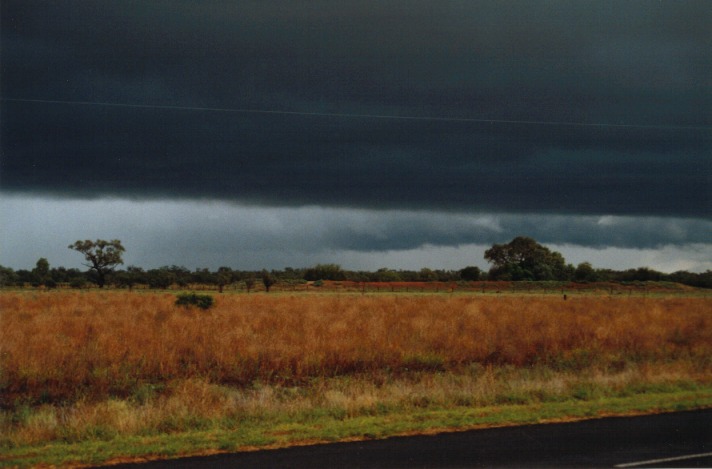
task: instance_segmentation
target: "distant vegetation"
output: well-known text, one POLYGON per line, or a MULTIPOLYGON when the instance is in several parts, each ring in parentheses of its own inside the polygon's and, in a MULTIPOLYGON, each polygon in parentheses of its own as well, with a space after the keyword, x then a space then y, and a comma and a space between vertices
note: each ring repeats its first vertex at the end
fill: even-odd
POLYGON ((619 271, 596 268, 586 261, 576 266, 567 263, 560 253, 552 251, 528 237, 518 237, 506 244, 495 244, 485 252, 485 259, 492 265, 487 273, 474 265, 457 270, 432 269, 425 267, 419 270, 396 270, 384 267, 374 271, 359 271, 345 270, 336 264, 320 264, 305 268, 287 267, 281 270, 268 270, 247 271, 224 266, 214 271, 203 267, 192 271, 182 266, 174 265, 145 270, 137 266, 115 269, 122 262, 121 255, 124 249, 119 240, 77 241, 71 248, 84 254, 89 268, 86 272, 73 268, 51 267, 46 258, 40 258, 33 270, 15 270, 0 265, 0 286, 62 288, 82 288, 92 285, 132 289, 137 286, 153 289, 200 287, 222 291, 226 288, 238 288, 250 292, 260 283, 267 292, 275 285, 283 289, 311 282, 328 281, 373 282, 467 282, 486 281, 531 282, 616 282, 620 283, 641 282, 673 282, 695 287, 712 288, 712 271, 697 273, 680 271, 669 274, 644 267, 619 271))

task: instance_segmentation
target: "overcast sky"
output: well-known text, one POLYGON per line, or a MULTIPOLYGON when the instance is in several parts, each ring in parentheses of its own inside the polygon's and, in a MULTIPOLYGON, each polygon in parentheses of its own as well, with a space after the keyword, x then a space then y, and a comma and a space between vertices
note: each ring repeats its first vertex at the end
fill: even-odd
POLYGON ((120 238, 126 247, 125 263, 148 268, 173 263, 190 268, 228 266, 238 269, 301 267, 329 261, 354 269, 486 266, 483 249, 525 234, 561 252, 571 264, 589 260, 596 266, 616 268, 647 266, 666 271, 712 269, 712 2, 701 1, 320 1, 64 1, 2 0, 1 11, 0 265, 26 269, 45 256, 53 266, 80 267, 81 256, 66 249, 75 239, 120 238))

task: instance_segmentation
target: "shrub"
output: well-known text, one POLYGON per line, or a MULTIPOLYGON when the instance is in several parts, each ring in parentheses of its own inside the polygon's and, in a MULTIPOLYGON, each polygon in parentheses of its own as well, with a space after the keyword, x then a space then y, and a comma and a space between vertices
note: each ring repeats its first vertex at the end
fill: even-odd
POLYGON ((84 278, 80 277, 75 277, 70 280, 69 284, 71 288, 77 289, 81 289, 85 287, 86 285, 86 281, 84 278))
POLYGON ((189 294, 182 294, 178 295, 177 299, 175 304, 181 306, 187 307, 192 306, 196 306, 199 308, 206 310, 213 306, 213 297, 209 295, 200 295, 193 293, 189 294))

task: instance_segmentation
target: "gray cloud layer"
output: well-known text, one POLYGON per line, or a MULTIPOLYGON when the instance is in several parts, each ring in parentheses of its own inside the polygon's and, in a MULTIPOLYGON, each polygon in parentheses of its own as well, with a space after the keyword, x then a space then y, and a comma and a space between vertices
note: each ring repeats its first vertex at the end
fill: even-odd
POLYGON ((126 263, 153 268, 165 264, 184 264, 190 268, 227 265, 237 268, 274 268, 307 266, 320 262, 338 262, 350 268, 408 267, 459 268, 475 264, 485 267, 483 251, 494 243, 506 242, 523 233, 564 252, 570 262, 593 261, 597 267, 627 268, 647 265, 664 269, 693 268, 699 270, 712 267, 712 246, 708 235, 712 230, 712 221, 676 218, 612 216, 512 215, 445 213, 393 210, 383 211, 313 207, 289 208, 263 208, 213 202, 141 202, 125 200, 49 200, 42 198, 6 197, 0 200, 0 219, 14 221, 0 225, 0 264, 21 268, 32 267, 39 257, 47 257, 53 265, 77 266, 81 258, 65 247, 76 239, 121 239, 127 248, 126 263), (645 258, 655 251, 659 257, 666 252, 677 253, 678 258, 663 261, 645 258), (651 251, 644 255, 642 249, 651 251))
MULTIPOLYGON (((201 197, 274 205, 309 205, 414 209, 698 217, 709 219, 712 208, 709 186, 712 169, 712 8, 707 0, 676 2, 600 1, 531 2, 398 0, 385 2, 281 1, 195 2, 191 1, 105 2, 8 0, 2 2, 2 191, 40 192, 70 196, 201 197), (6 98, 102 103, 128 103, 199 108, 282 110, 298 112, 608 124, 604 126, 469 122, 227 112, 12 101, 6 98)), ((349 235, 354 247, 374 239, 349 235)), ((457 233, 443 235, 460 243, 457 233)))

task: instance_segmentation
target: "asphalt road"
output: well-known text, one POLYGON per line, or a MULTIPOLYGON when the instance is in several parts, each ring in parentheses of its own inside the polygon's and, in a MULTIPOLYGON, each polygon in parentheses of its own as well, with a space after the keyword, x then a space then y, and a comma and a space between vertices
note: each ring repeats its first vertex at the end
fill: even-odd
POLYGON ((636 417, 616 417, 561 424, 548 424, 477 430, 428 436, 399 437, 382 440, 310 446, 153 462, 147 464, 117 466, 145 469, 171 468, 198 469, 221 467, 252 468, 451 468, 508 467, 712 467, 712 409, 636 417))

